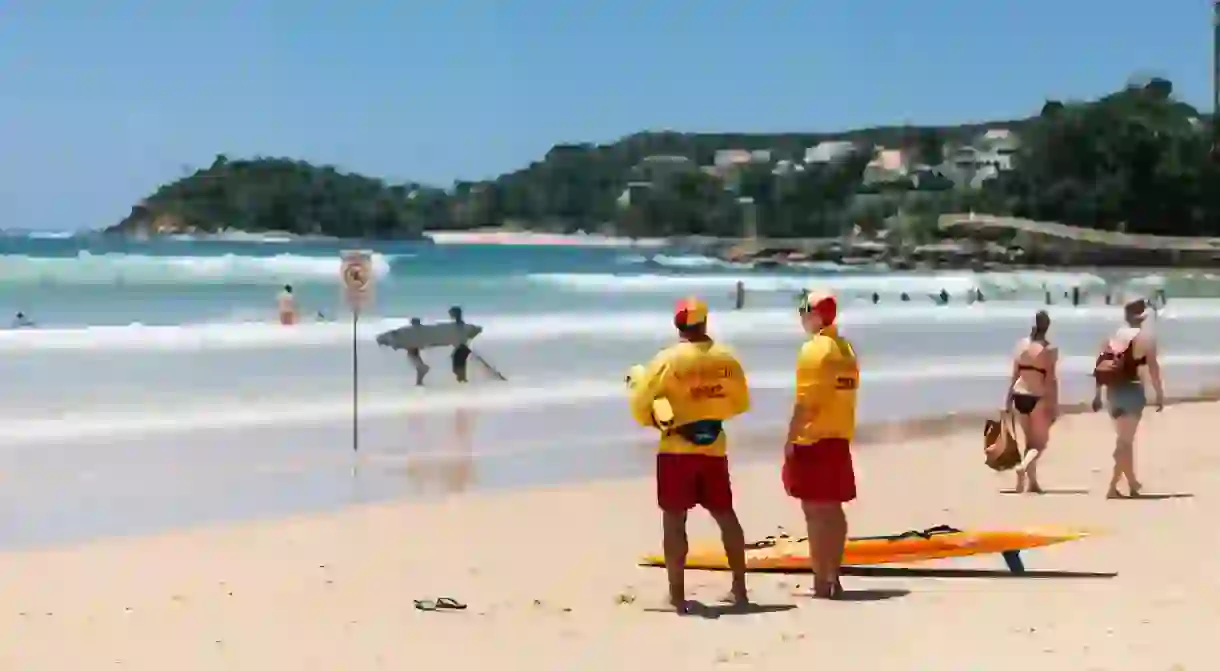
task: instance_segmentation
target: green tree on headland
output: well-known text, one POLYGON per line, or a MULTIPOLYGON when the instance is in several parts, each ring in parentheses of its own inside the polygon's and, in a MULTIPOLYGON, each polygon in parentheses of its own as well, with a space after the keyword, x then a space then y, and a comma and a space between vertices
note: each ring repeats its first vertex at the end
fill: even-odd
POLYGON ((346 237, 416 237, 422 229, 468 228, 505 225, 558 232, 608 230, 635 236, 740 235, 749 221, 763 237, 821 237, 838 235, 855 224, 890 225, 916 234, 940 213, 966 211, 1015 216, 1101 229, 1186 236, 1220 234, 1220 171, 1212 152, 1211 120, 1173 97, 1172 82, 1153 77, 1091 102, 1046 101, 1038 115, 1025 119, 943 127, 879 127, 832 134, 737 134, 637 133, 610 144, 555 145, 540 161, 490 181, 457 183, 450 189, 388 184, 376 179, 284 159, 228 160, 220 155, 210 167, 156 190, 116 230, 127 231, 158 228, 276 230, 346 237), (856 149, 806 161, 806 150, 828 141, 850 141, 856 149), (881 152, 902 151, 905 167, 898 175, 886 170, 881 152), (726 150, 755 153, 745 162, 717 156, 726 150))
POLYGON ((443 191, 415 185, 388 185, 380 180, 286 159, 231 160, 219 154, 210 166, 160 188, 136 207, 113 231, 127 233, 194 232, 213 233, 222 230, 271 231, 353 238, 418 238, 426 223, 448 215, 450 196, 443 191))

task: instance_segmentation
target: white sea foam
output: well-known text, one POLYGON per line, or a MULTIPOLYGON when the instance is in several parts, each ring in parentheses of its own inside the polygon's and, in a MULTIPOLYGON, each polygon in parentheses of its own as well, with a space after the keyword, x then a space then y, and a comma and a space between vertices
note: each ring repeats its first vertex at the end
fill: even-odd
POLYGON ((569 291, 604 293, 645 293, 668 294, 705 291, 729 291, 740 281, 748 291, 795 293, 807 288, 826 289, 843 293, 862 293, 877 292, 885 296, 895 296, 904 292, 916 297, 937 293, 943 289, 953 296, 963 296, 977 288, 985 292, 1012 293, 1041 291, 1043 287, 1059 293, 1077 286, 1085 290, 1105 287, 1106 280, 1090 273, 1030 271, 1011 273, 976 273, 955 271, 928 275, 892 273, 888 274, 853 273, 809 275, 713 274, 666 275, 660 274, 624 274, 536 273, 528 276, 529 281, 569 291))
MULTIPOLYGON (((167 412, 145 413, 71 413, 52 419, 27 420, 13 419, 4 420, 5 441, 0 449, 22 443, 73 440, 89 437, 113 437, 179 433, 210 429, 232 429, 284 425, 314 425, 332 423, 351 417, 350 398, 281 402, 188 408, 177 407, 167 412)), ((413 395, 409 404, 399 395, 362 400, 360 413, 365 419, 432 414, 463 408, 495 411, 549 405, 569 405, 623 397, 622 380, 617 379, 591 380, 542 388, 525 388, 518 386, 472 388, 461 392, 444 392, 413 395)), ((1010 374, 1006 359, 990 357, 941 362, 935 365, 899 366, 867 370, 864 379, 869 386, 928 380, 999 379, 1010 374)), ((750 384, 753 389, 787 389, 793 384, 790 370, 751 373, 750 384)), ((1220 366, 1220 354, 1202 355, 1169 355, 1162 357, 1165 367, 1220 366)), ((1060 360, 1062 372, 1086 374, 1094 363, 1092 358, 1076 356, 1060 360)))
MULTIPOLYGON (((337 345, 352 339, 350 322, 308 324, 286 327, 274 323, 250 322, 160 326, 94 326, 85 328, 0 330, 0 352, 63 351, 108 351, 276 349, 337 345)), ((1028 324, 1035 309, 1046 309, 1057 323, 1086 322, 1110 324, 1116 322, 1116 307, 1101 305, 1044 307, 1036 303, 996 302, 980 304, 939 306, 907 304, 880 307, 846 304, 840 320, 844 325, 949 326, 956 324, 1028 324)), ((660 311, 641 313, 602 312, 586 314, 554 313, 538 315, 490 316, 476 320, 485 328, 481 341, 541 341, 566 338, 591 338, 613 340, 650 339, 670 334, 672 315, 660 311)), ((714 313, 713 329, 718 336, 739 341, 789 339, 800 331, 791 309, 754 309, 714 313)), ((1220 321, 1220 299, 1176 299, 1158 314, 1161 322, 1220 321)), ((406 325, 408 319, 380 319, 360 322, 356 336, 365 341, 384 331, 406 325)))
MULTIPOLYGON (((277 283, 288 281, 338 281, 340 262, 338 256, 319 257, 293 254, 258 256, 231 254, 215 256, 164 256, 118 253, 97 254, 83 251, 72 257, 38 257, 22 255, 0 255, 0 282, 7 284, 132 284, 143 285, 277 283)), ((372 269, 379 278, 388 275, 393 257, 380 254, 372 254, 372 269)))

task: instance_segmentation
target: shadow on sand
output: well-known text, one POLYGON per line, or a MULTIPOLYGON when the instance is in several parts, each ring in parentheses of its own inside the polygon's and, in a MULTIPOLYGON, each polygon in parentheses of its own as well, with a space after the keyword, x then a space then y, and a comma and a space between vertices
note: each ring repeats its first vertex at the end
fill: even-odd
MULTIPOLYGON (((844 589, 840 595, 832 600, 843 602, 865 602, 882 601, 904 597, 910 594, 910 590, 891 588, 866 588, 864 589, 844 589)), ((793 592, 794 597, 810 599, 815 599, 809 591, 793 592)), ((844 567, 843 574, 848 574, 844 567)))
MULTIPOLYGON (((752 603, 742 606, 727 603, 707 604, 694 600, 687 600, 686 609, 682 615, 688 617, 697 617, 707 619, 717 619, 723 616, 753 615, 783 612, 793 610, 797 607, 792 604, 760 604, 752 603)), ((676 612, 671 608, 657 607, 648 607, 643 610, 650 612, 674 614, 676 612)))
POLYGON ((1152 501, 1174 499, 1187 499, 1194 498, 1194 493, 1141 493, 1134 496, 1121 496, 1110 499, 1117 501, 1152 501))
POLYGON ((1030 496, 1055 495, 1086 495, 1090 493, 1090 490, 1086 488, 1048 488, 1036 493, 1030 493, 1018 492, 1014 489, 1005 489, 1000 491, 1001 494, 1012 495, 1026 495, 1030 496))
POLYGON ((1028 570, 1021 573, 1014 573, 1008 570, 940 568, 875 567, 845 566, 841 569, 843 575, 867 577, 947 578, 1006 579, 1109 579, 1117 577, 1117 572, 1092 572, 1049 570, 1028 570))

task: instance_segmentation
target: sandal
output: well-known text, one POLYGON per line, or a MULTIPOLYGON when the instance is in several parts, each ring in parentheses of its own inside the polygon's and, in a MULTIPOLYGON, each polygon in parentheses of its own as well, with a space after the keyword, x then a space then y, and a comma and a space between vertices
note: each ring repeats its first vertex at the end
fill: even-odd
POLYGON ((424 599, 418 600, 414 600, 414 605, 417 610, 425 611, 429 612, 443 610, 465 610, 467 605, 449 597, 440 597, 433 600, 424 599))

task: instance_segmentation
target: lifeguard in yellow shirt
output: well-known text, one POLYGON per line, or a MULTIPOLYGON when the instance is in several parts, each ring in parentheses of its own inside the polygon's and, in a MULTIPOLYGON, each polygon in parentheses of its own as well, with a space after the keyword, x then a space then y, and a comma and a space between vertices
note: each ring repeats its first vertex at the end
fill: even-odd
POLYGON ((715 343, 707 334, 707 305, 698 299, 688 298, 678 303, 673 320, 681 342, 660 351, 637 380, 633 380, 630 395, 631 412, 638 424, 660 428, 654 416, 654 402, 662 400, 673 416, 661 433, 656 461, 656 496, 663 520, 663 546, 669 584, 669 602, 680 612, 687 612, 683 575, 688 549, 686 525, 688 511, 698 504, 707 510, 718 524, 732 576, 732 602, 744 605, 748 600, 745 582, 745 544, 743 531, 734 509, 723 422, 744 413, 749 407, 748 387, 742 366, 728 348, 715 343))
POLYGON ((839 577, 848 530, 843 504, 856 498, 856 482, 850 447, 855 432, 857 397, 860 375, 855 351, 850 342, 839 334, 836 326, 837 304, 833 296, 825 294, 802 295, 799 312, 802 325, 810 337, 801 347, 796 366, 796 394, 786 445, 782 477, 787 494, 800 501, 806 522, 814 580, 813 597, 836 598, 842 593, 839 577))

